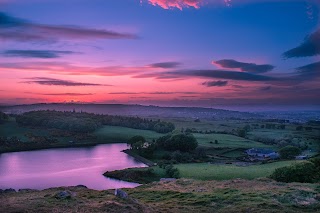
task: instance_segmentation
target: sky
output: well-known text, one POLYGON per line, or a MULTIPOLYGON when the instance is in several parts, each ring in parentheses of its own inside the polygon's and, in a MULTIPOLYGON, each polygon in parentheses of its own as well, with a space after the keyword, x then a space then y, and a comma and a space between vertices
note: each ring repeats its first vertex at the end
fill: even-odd
POLYGON ((60 102, 89 103, 114 103, 171 106, 196 106, 205 107, 228 106, 263 106, 306 107, 317 108, 320 104, 320 36, 319 15, 320 1, 314 0, 82 0, 0 0, 0 103, 4 105, 60 102))

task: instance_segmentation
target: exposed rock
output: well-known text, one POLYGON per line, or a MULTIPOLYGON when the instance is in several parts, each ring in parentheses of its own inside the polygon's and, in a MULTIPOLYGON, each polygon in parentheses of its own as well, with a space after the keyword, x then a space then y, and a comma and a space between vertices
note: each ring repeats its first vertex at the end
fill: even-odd
POLYGON ((175 178, 161 178, 160 181, 167 182, 175 181, 177 179, 175 178))
POLYGON ((32 192, 37 191, 39 190, 31 189, 19 189, 18 192, 32 192))
POLYGON ((128 194, 124 191, 120 189, 115 189, 115 196, 116 196, 123 199, 128 199, 128 194))
POLYGON ((11 193, 16 192, 16 190, 11 188, 3 190, 3 193, 11 193))
POLYGON ((83 185, 78 185, 75 187, 80 188, 87 188, 87 186, 83 185))
POLYGON ((70 191, 67 190, 65 191, 58 192, 57 195, 56 193, 54 197, 57 199, 70 199, 76 195, 70 191))

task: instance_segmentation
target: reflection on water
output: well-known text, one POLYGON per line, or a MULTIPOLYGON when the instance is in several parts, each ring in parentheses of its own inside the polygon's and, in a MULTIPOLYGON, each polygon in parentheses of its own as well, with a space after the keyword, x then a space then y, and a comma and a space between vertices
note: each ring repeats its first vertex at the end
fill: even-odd
POLYGON ((55 149, 35 151, 10 153, 0 154, 0 189, 11 188, 19 189, 24 188, 41 189, 53 187, 64 186, 85 185, 90 188, 99 190, 113 188, 134 187, 139 184, 125 182, 107 178, 102 175, 105 171, 116 170, 133 167, 145 167, 146 165, 137 161, 121 151, 127 148, 126 144, 107 144, 92 147, 55 149))

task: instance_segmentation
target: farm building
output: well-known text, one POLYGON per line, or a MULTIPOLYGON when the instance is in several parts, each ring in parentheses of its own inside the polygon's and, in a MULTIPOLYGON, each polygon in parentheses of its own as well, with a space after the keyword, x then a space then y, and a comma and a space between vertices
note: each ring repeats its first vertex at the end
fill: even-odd
POLYGON ((273 150, 271 149, 254 148, 253 148, 246 150, 247 155, 249 155, 251 157, 259 159, 275 159, 279 158, 279 154, 273 150))

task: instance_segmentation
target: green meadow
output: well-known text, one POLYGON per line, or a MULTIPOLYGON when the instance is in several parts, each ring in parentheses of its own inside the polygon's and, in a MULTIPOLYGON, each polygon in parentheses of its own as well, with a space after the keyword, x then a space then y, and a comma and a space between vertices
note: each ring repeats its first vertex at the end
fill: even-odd
POLYGON ((278 162, 247 166, 241 166, 222 164, 199 163, 185 164, 178 164, 174 166, 179 169, 180 175, 184 178, 188 178, 200 180, 226 180, 238 178, 247 179, 249 180, 262 177, 267 177, 277 168, 288 166, 292 164, 297 161, 280 161, 278 162))

